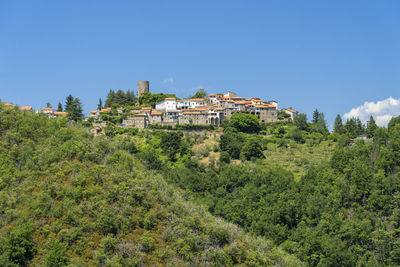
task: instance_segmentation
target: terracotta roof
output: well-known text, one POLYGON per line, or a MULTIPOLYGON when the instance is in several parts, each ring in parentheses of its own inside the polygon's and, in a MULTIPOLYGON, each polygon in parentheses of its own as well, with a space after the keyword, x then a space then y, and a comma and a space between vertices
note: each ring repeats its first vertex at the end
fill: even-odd
POLYGON ((32 106, 23 106, 19 109, 26 111, 28 111, 32 110, 32 106))
POLYGON ((134 116, 147 116, 145 114, 141 113, 137 114, 134 116))
POLYGON ((44 108, 41 109, 43 110, 48 110, 57 111, 55 109, 48 107, 44 108))
POLYGON ((217 96, 215 94, 211 94, 208 96, 217 96))
POLYGON ((292 108, 285 108, 284 110, 294 113, 295 113, 299 112, 297 111, 292 108))
POLYGON ((151 115, 162 115, 162 112, 155 111, 151 111, 151 115))
POLYGON ((4 106, 9 106, 10 107, 11 106, 15 106, 13 104, 9 103, 4 103, 4 106))
POLYGON ((260 105, 255 105, 255 107, 264 108, 275 107, 275 105, 267 104, 262 104, 260 105))
POLYGON ((176 100, 176 98, 165 98, 165 100, 176 100))
POLYGON ((54 115, 59 116, 67 115, 70 113, 66 112, 56 112, 58 111, 54 112, 54 115))
POLYGON ((215 108, 215 110, 225 110, 225 108, 215 108))
POLYGON ((94 110, 89 112, 91 113, 91 114, 99 112, 98 110, 94 110))
POLYGON ((240 104, 240 105, 252 103, 249 101, 241 100, 243 101, 234 101, 235 104, 240 104))
POLYGON ((106 112, 111 111, 111 107, 107 107, 109 108, 100 109, 102 110, 99 112, 106 112))

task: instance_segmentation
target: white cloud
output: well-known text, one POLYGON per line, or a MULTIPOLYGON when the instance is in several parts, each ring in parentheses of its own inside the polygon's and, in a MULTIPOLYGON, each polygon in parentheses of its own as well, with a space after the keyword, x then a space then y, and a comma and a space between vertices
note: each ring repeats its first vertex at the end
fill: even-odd
POLYGON ((366 102, 361 106, 352 109, 348 112, 343 115, 343 119, 349 119, 353 117, 357 117, 364 122, 368 121, 370 116, 372 115, 379 126, 386 126, 392 117, 399 116, 400 114, 400 99, 395 99, 391 97, 380 101, 374 102, 366 102))
POLYGON ((174 78, 173 77, 169 77, 169 78, 163 80, 163 83, 164 85, 169 84, 173 84, 174 82, 174 78))

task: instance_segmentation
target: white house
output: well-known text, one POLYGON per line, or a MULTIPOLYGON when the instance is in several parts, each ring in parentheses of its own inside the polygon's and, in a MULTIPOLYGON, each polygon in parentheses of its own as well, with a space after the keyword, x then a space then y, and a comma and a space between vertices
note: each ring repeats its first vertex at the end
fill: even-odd
POLYGON ((156 104, 156 110, 159 111, 164 111, 168 112, 169 111, 173 111, 177 110, 177 102, 176 98, 167 98, 162 101, 157 103, 156 104))

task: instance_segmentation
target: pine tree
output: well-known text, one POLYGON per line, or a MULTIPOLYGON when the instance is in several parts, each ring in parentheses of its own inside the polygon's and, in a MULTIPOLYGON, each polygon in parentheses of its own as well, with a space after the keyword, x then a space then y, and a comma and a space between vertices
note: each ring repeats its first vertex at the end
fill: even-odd
POLYGON ((127 103, 129 105, 134 105, 136 102, 136 97, 133 91, 128 90, 126 93, 127 103))
POLYGON ((74 98, 71 94, 67 96, 65 106, 65 111, 68 112, 72 112, 73 108, 73 104, 74 98))
MULTIPOLYGON (((115 95, 115 99, 114 103, 118 106, 125 105, 126 103, 125 93, 121 90, 118 90, 115 95)), ((111 105, 113 104, 112 102, 111 105)))
POLYGON ((46 105, 47 108, 52 108, 52 106, 50 102, 47 102, 46 105))
POLYGON ((115 99, 115 93, 111 88, 107 96, 107 98, 105 104, 104 108, 105 107, 112 107, 110 106, 114 103, 115 99))
POLYGON ((102 100, 100 97, 99 102, 97 108, 97 110, 101 110, 103 107, 102 108, 103 103, 102 105, 102 100))
POLYGON ((64 111, 63 110, 62 103, 60 102, 59 101, 57 111, 60 112, 64 111))
POLYGON ((344 133, 343 122, 341 116, 338 114, 335 119, 334 126, 334 132, 339 134, 343 134, 344 133))
POLYGON ((316 124, 317 123, 318 123, 320 116, 320 114, 318 110, 316 108, 313 113, 313 118, 312 123, 316 124))
POLYGON ((82 120, 83 116, 83 111, 82 104, 79 98, 75 98, 73 102, 73 110, 71 118, 72 120, 77 121, 82 120))
POLYGON ((79 98, 75 98, 71 95, 69 95, 66 100, 65 109, 65 111, 69 113, 69 115, 68 115, 71 120, 78 121, 82 119, 83 117, 83 111, 82 104, 79 98))
POLYGON ((321 126, 321 127, 324 133, 328 133, 328 130, 326 121, 324 117, 324 113, 322 111, 320 114, 319 112, 318 119, 317 123, 321 126))
POLYGON ((370 118, 368 122, 367 121, 367 126, 366 131, 369 136, 371 137, 375 136, 374 135, 375 130, 379 127, 376 124, 375 120, 374 120, 373 116, 370 116, 370 118))

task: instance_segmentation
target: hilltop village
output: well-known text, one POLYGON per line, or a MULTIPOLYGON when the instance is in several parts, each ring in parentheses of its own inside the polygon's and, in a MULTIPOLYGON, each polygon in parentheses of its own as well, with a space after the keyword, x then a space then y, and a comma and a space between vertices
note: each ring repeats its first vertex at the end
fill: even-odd
MULTIPOLYGON (((292 108, 285 108, 278 111, 278 104, 275 100, 264 101, 257 97, 246 98, 238 96, 232 92, 228 92, 224 94, 210 94, 202 98, 178 99, 174 97, 168 97, 156 103, 154 107, 143 106, 139 106, 135 109, 130 110, 129 114, 121 123, 121 128, 132 128, 143 129, 153 125, 170 126, 190 124, 191 125, 207 125, 220 126, 222 121, 231 117, 233 113, 240 112, 253 114, 258 117, 260 123, 264 123, 275 122, 283 120, 291 120, 299 113, 292 108), (278 116, 279 111, 284 113, 284 116, 278 116)), ((100 110, 94 110, 90 112, 90 116, 96 123, 97 128, 94 131, 98 132, 102 125, 102 114, 112 112, 112 108, 108 107, 100 110)), ((139 100, 143 94, 150 93, 148 81, 139 81, 137 90, 139 100)), ((115 109, 119 115, 125 112, 123 106, 115 109)))
MULTIPOLYGON (((101 133, 110 123, 121 128, 135 128, 141 130, 149 127, 170 128, 180 125, 195 126, 212 126, 219 127, 224 119, 230 119, 233 113, 247 113, 255 115, 258 119, 260 123, 269 123, 281 121, 289 121, 294 119, 298 112, 292 108, 288 108, 278 109, 278 102, 274 100, 263 100, 257 97, 244 98, 239 96, 233 92, 220 93, 207 95, 204 91, 202 97, 183 99, 160 93, 162 98, 150 105, 147 103, 142 104, 140 100, 146 96, 152 95, 150 91, 149 81, 137 81, 137 98, 129 91, 126 93, 132 98, 136 99, 134 106, 125 105, 117 106, 105 103, 104 108, 100 102, 97 110, 90 111, 89 118, 84 119, 92 124, 91 132, 96 135, 101 133)), ((68 116, 71 112, 64 111, 60 102, 57 110, 52 108, 49 102, 47 107, 39 109, 36 113, 43 113, 53 118, 63 116, 68 116)), ((32 106, 23 106, 19 109, 26 111, 33 111, 32 106)), ((5 103, 6 106, 15 106, 10 103, 5 103)), ((71 104, 74 100, 71 95, 71 104)))

